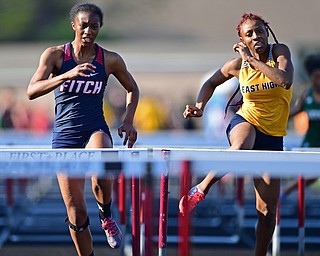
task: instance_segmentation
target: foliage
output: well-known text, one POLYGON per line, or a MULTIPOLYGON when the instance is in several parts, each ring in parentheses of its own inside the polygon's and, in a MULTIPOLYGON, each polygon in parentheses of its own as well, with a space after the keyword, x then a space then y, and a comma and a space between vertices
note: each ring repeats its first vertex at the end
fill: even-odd
POLYGON ((65 38, 70 34, 70 28, 68 25, 69 21, 68 16, 68 12, 74 3, 70 0, 49 0, 51 1, 33 0, 24 1, 18 0, 9 0, 11 1, 0 0, 0 24, 5 25, 0 34, 0 41, 4 42, 13 41, 22 41, 49 40, 65 38))
MULTIPOLYGON (((75 3, 83 1, 71 0, 52 0, 48 1, 40 0, 0 0, 0 22, 3 26, 0 35, 0 42, 23 41, 55 41, 70 40, 73 34, 70 27, 68 14, 71 8, 75 3)), ((128 36, 135 35, 136 31, 142 32, 145 21, 144 15, 156 16, 161 11, 168 0, 161 1, 151 0, 136 0, 132 1, 120 0, 91 0, 90 2, 96 3, 102 10, 104 14, 104 25, 100 31, 99 36, 99 40, 116 40, 128 36)))
POLYGON ((33 25, 32 20, 33 15, 36 9, 36 5, 35 1, 22 1, 16 0, 6 1, 2 0, 0 3, 0 22, 3 26, 0 35, 0 40, 2 41, 13 40, 17 40, 22 39, 27 37, 28 32, 29 28, 33 25))

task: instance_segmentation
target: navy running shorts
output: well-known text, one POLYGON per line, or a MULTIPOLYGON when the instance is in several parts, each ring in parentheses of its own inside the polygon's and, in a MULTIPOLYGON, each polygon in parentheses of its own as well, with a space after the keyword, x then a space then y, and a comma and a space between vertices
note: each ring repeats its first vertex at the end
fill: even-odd
MULTIPOLYGON (((283 151, 283 136, 272 136, 264 134, 255 127, 256 133, 256 137, 255 142, 253 148, 254 150, 258 150, 283 151)), ((228 140, 229 140, 229 136, 232 129, 238 124, 244 122, 248 122, 241 116, 237 114, 235 114, 233 118, 231 120, 226 130, 226 132, 228 140)), ((230 140, 229 143, 230 145, 230 140)))
POLYGON ((108 126, 102 128, 83 132, 53 132, 52 145, 52 149, 59 148, 85 148, 92 134, 101 131, 105 133, 110 137, 112 143, 113 145, 113 142, 111 134, 109 129, 108 126))

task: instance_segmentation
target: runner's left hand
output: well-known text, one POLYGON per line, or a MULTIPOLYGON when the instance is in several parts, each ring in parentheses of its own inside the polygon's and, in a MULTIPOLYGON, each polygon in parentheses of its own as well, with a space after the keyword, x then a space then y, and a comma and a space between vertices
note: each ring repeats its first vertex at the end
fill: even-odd
POLYGON ((118 129, 118 136, 119 134, 120 138, 123 138, 123 133, 125 133, 124 142, 123 140, 123 145, 126 145, 128 141, 128 148, 132 148, 137 139, 137 132, 136 130, 131 123, 126 123, 124 122, 118 129))

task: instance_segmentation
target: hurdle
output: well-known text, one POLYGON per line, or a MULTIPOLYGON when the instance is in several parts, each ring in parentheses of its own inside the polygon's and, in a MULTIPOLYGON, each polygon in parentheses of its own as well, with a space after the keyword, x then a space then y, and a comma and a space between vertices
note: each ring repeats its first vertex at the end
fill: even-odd
MULTIPOLYGON (((291 173, 290 175, 299 177, 299 182, 300 186, 299 193, 299 247, 298 251, 299 255, 304 255, 304 229, 302 228, 304 224, 304 202, 303 179, 301 175, 301 171, 299 161, 310 161, 307 168, 304 164, 304 168, 312 171, 312 172, 316 171, 317 162, 316 157, 318 156, 313 154, 311 158, 309 155, 297 154, 294 152, 275 152, 267 152, 274 156, 268 156, 268 159, 260 161, 266 163, 260 163, 264 170, 268 170, 268 173, 276 177, 281 177, 280 172, 283 162, 289 161, 293 168, 290 168, 291 173), (275 165, 275 162, 280 165, 278 166, 275 165)), ((215 170, 223 171, 228 167, 228 163, 221 163, 221 161, 230 161, 234 160, 236 162, 240 161, 242 165, 248 166, 243 162, 247 161, 243 159, 249 159, 252 152, 249 151, 245 152, 246 156, 240 159, 238 158, 233 158, 225 159, 221 160, 221 158, 215 159, 210 158, 213 161, 212 166, 216 167, 215 170), (225 165, 220 170, 220 164, 225 165)), ((278 205, 277 212, 277 223, 274 236, 272 249, 273 251, 273 255, 280 255, 280 241, 279 237, 280 233, 280 205, 278 205)), ((177 157, 179 159, 190 159, 194 158, 194 155, 190 155, 187 149, 183 154, 181 151, 179 156, 173 156, 173 158, 177 157)), ((182 243, 181 247, 183 251, 182 255, 189 255, 183 248, 187 248, 189 247, 185 244, 185 240, 183 236, 183 232, 181 232, 181 237, 182 243)), ((243 202, 241 200, 241 187, 242 186, 238 187, 239 203, 240 207, 243 202)), ((242 172, 242 168, 235 164, 237 167, 232 169, 234 170, 237 169, 237 171, 242 172)), ((183 226, 188 227, 188 221, 185 221, 183 226)), ((257 175, 256 171, 252 170, 254 172, 249 174, 257 175)), ((182 193, 187 194, 189 190, 186 190, 182 193)), ((261 152, 258 154, 263 154, 266 152, 261 152)), ((263 173, 263 170, 258 171, 263 173)), ((240 186, 241 184, 241 178, 240 181, 240 186)), ((242 153, 239 152, 241 156, 242 153)), ((181 181, 186 182, 181 179, 181 181)), ((256 166, 254 169, 256 170, 256 166)))
MULTIPOLYGON (((165 149, 179 154, 171 154, 171 160, 177 159, 179 161, 183 161, 183 159, 193 159, 193 167, 199 165, 204 169, 208 167, 210 161, 212 161, 211 166, 215 166, 215 170, 219 170, 221 168, 222 173, 229 167, 230 161, 235 161, 229 169, 238 169, 238 173, 243 174, 247 174, 248 172, 252 175, 259 175, 264 172, 268 171, 268 173, 272 175, 278 177, 282 175, 279 172, 283 166, 282 165, 290 162, 292 166, 290 169, 291 173, 290 175, 295 176, 299 175, 301 171, 299 164, 299 161, 307 161, 311 168, 304 166, 306 168, 310 171, 316 172, 315 166, 318 160, 314 158, 319 156, 313 154, 311 158, 309 155, 303 154, 297 154, 293 152, 268 152, 272 154, 266 160, 261 160, 260 162, 263 169, 257 171, 256 167, 249 171, 247 167, 244 171, 241 166, 238 165, 238 160, 243 166, 252 162, 252 156, 255 152, 246 151, 246 152, 241 151, 230 153, 231 155, 239 153, 240 158, 235 157, 235 155, 221 160, 224 157, 219 157, 215 158, 215 156, 206 157, 202 156, 200 161, 194 157, 194 152, 207 153, 197 149, 180 149, 165 149), (203 161, 206 162, 205 167, 203 161), (211 158, 208 163, 208 158, 211 158), (238 167, 234 168, 235 164, 238 167), (244 155, 245 157, 240 156, 244 155)), ((181 250, 183 250, 181 255, 188 255, 188 251, 183 248, 188 248, 188 245, 186 243, 187 239, 184 239, 183 233, 181 230, 179 241, 182 241, 181 250)), ((218 156, 222 151, 214 150, 210 152, 217 153, 218 156)), ((184 222, 184 227, 189 227, 186 225, 190 222, 184 222)), ((279 225, 280 217, 278 214, 277 221, 279 225)), ((279 251, 279 241, 275 241, 275 244, 278 244, 278 249, 279 251)), ((260 155, 264 155, 266 152, 259 152, 260 155)), ((182 193, 186 193, 189 191, 186 190, 182 193)), ((188 228, 184 232, 188 233, 188 228)))
POLYGON ((304 178, 301 176, 299 176, 298 179, 298 218, 299 236, 298 234, 299 239, 299 243, 298 252, 300 256, 303 256, 305 251, 305 247, 304 243, 305 235, 304 220, 305 222, 305 198, 304 200, 305 194, 305 189, 304 178))
MULTIPOLYGON (((189 256, 190 254, 190 249, 189 251, 190 245, 189 241, 190 231, 190 215, 188 211, 188 210, 187 210, 184 215, 179 214, 179 223, 179 232, 178 230, 179 237, 178 248, 179 256, 189 256)), ((190 162, 188 161, 183 161, 181 167, 181 171, 180 178, 181 182, 180 191, 180 198, 185 195, 187 195, 190 187, 190 179, 191 175, 190 162)), ((184 200, 184 209, 188 209, 187 202, 187 200, 184 200)))
POLYGON ((270 176, 279 177, 285 175, 296 177, 301 174, 301 169, 308 169, 308 175, 303 175, 312 177, 317 175, 318 170, 316 166, 320 161, 319 156, 320 152, 272 151, 236 150, 190 148, 186 149, 178 148, 153 148, 154 153, 152 159, 148 155, 148 148, 124 149, 123 148, 117 149, 113 148, 109 149, 76 150, 30 149, 9 150, 4 149, 0 151, 0 175, 7 177, 32 176, 37 176, 50 173, 54 174, 61 169, 73 175, 91 175, 90 169, 94 170, 97 175, 103 174, 107 170, 114 171, 118 174, 119 170, 123 170, 125 175, 136 175, 145 173, 145 163, 151 161, 155 166, 156 173, 159 173, 159 163, 161 163, 161 170, 163 164, 162 151, 166 150, 170 151, 170 157, 173 167, 177 167, 180 162, 187 160, 191 162, 191 167, 200 174, 204 174, 213 169, 217 172, 224 174, 228 172, 240 175, 251 175, 256 176, 267 172, 270 176), (136 159, 130 157, 131 151, 139 151, 140 156, 136 159), (288 174, 280 172, 284 167, 291 170, 288 174))
MULTIPOLYGON (((303 176, 299 174, 298 179, 298 227, 299 231, 298 236, 298 254, 299 256, 303 256, 305 253, 305 181, 303 176)), ((291 151, 302 152, 320 152, 320 148, 299 147, 295 147, 291 149, 291 151)))
MULTIPOLYGON (((237 151, 216 149, 182 148, 153 148, 151 157, 147 148, 123 149, 118 149, 68 150, 50 150, 45 149, 39 150, 35 149, 3 150, 0 153, 0 176, 13 177, 20 177, 44 174, 49 172, 53 174, 57 171, 63 170, 75 175, 92 175, 93 171, 87 172, 94 169, 95 174, 102 175, 107 171, 123 172, 124 177, 132 177, 132 197, 138 200, 131 204, 139 207, 132 209, 133 224, 136 230, 133 230, 132 255, 136 256, 141 254, 140 244, 135 243, 140 236, 139 221, 140 199, 137 178, 152 172, 152 175, 160 175, 163 170, 166 163, 163 156, 164 150, 170 152, 170 169, 175 170, 181 170, 181 165, 188 171, 204 174, 213 169, 217 172, 223 173, 230 172, 240 176, 247 175, 257 176, 266 173, 275 177, 280 177, 284 175, 295 177, 302 175, 301 170, 308 169, 308 176, 316 176, 318 172, 318 168, 320 161, 319 152, 307 152, 287 151, 283 152, 267 151, 253 151, 247 150, 237 151), (285 168, 290 170, 290 173, 284 173, 280 171, 285 168), (134 152, 139 152, 138 157, 133 157, 134 152)), ((188 249, 190 239, 179 238, 179 243, 181 240, 188 249)), ((187 193, 190 186, 183 186, 183 193, 187 193)), ((178 175, 179 172, 172 171, 171 175, 178 175)), ((184 237, 188 237, 189 233, 185 231, 184 237)), ((165 255, 165 250, 161 250, 162 255, 165 255)), ((179 246, 179 256, 182 249, 179 246)), ((145 223, 150 223, 146 218, 145 223)), ((146 250, 144 255, 148 256, 146 250)), ((190 185, 186 181, 186 185, 190 185)))
MULTIPOLYGON (((167 232, 168 210, 168 196, 169 192, 168 189, 168 185, 170 166, 169 158, 170 156, 170 151, 168 150, 162 150, 162 157, 165 162, 165 165, 163 171, 161 172, 160 183, 160 199, 161 199, 159 203, 160 204, 159 215, 159 223, 158 244, 158 255, 160 256, 164 256, 166 255, 167 243, 167 232)), ((151 255, 153 254, 148 254, 151 255)))

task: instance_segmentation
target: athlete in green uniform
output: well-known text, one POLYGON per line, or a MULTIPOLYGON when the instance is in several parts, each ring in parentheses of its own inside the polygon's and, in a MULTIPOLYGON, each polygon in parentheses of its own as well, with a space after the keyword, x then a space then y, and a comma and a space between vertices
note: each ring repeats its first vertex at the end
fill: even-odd
MULTIPOLYGON (((305 67, 311 82, 311 86, 303 92, 301 96, 297 99, 294 105, 291 109, 290 114, 291 117, 296 115, 304 111, 307 113, 308 119, 308 129, 304 137, 302 142, 301 147, 320 147, 320 54, 316 55, 311 55, 307 57, 305 63, 305 67)), ((293 190, 297 189, 297 180, 284 188, 282 193, 280 197, 282 202, 293 190)), ((319 178, 309 178, 305 180, 305 185, 308 186, 314 183, 319 178)))

